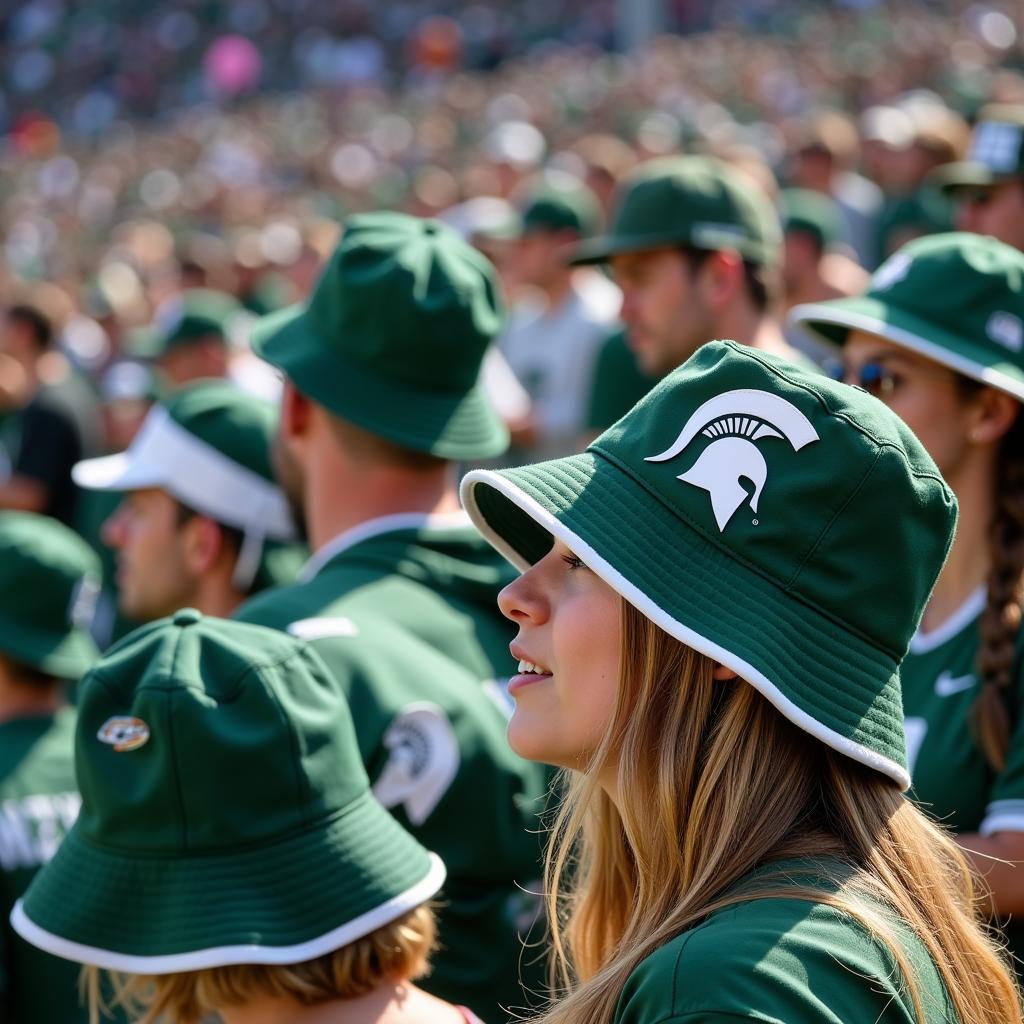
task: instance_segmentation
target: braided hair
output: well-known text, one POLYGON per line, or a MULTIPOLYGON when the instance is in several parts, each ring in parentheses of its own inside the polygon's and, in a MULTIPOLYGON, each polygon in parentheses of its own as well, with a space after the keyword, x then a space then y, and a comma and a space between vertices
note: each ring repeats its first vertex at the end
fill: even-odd
POLYGON ((994 770, 999 771, 1005 767, 1010 740, 1016 717, 1012 710, 1016 696, 1013 692, 1016 643, 1021 627, 1024 602, 1024 412, 1019 412, 1015 421, 1001 442, 996 475, 996 505, 989 536, 991 566, 987 582, 987 604, 980 621, 981 640, 977 663, 982 689, 972 708, 972 725, 981 750, 994 770))

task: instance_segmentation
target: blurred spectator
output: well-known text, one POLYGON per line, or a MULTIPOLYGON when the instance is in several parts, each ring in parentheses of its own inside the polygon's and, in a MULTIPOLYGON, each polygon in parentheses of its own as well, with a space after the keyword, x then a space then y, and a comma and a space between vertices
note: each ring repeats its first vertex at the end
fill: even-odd
POLYGON ((966 160, 948 164, 934 171, 932 180, 954 199, 958 207, 956 218, 958 229, 991 236, 1024 251, 1024 106, 990 105, 981 110, 966 160))
POLYGON ((99 566, 91 550, 67 528, 47 517, 3 511, 0 515, 0 808, 0 1004, 0 1019, 11 1024, 84 1024, 89 1018, 79 999, 77 966, 34 948, 12 932, 7 917, 35 874, 51 858, 76 819, 81 802, 75 778, 74 759, 75 712, 67 704, 66 683, 78 680, 100 656, 88 632, 93 605, 100 583, 99 566))
POLYGON ((168 299, 157 311, 154 323, 151 357, 168 385, 173 388, 201 379, 224 378, 228 376, 230 357, 228 334, 231 319, 241 311, 230 295, 204 288, 194 288, 168 299))
POLYGON ((517 439, 531 459, 555 457, 573 450, 584 425, 587 399, 598 349, 617 317, 622 296, 607 278, 589 269, 575 270, 566 263, 567 252, 576 243, 592 235, 599 225, 600 209, 594 194, 577 180, 552 172, 528 188, 522 200, 521 235, 512 252, 513 275, 523 288, 499 344, 511 368, 532 399, 533 425, 517 439))
POLYGON ((305 553, 289 543, 297 534, 284 494, 276 485, 271 471, 270 448, 277 419, 276 408, 224 381, 198 381, 174 393, 165 405, 154 406, 127 451, 82 462, 75 466, 75 479, 83 488, 124 493, 123 499, 102 528, 102 541, 117 552, 117 583, 122 614, 146 623, 189 606, 211 615, 228 616, 245 598, 267 587, 291 581, 301 566, 305 553))
POLYGON ((883 198, 881 190, 855 170, 858 158, 859 142, 857 129, 847 116, 835 110, 814 115, 803 125, 793 160, 792 184, 797 187, 820 192, 833 198, 840 208, 845 225, 844 240, 851 245, 860 263, 869 267, 875 264, 875 235, 883 198))
POLYGON ((799 356, 785 341, 774 311, 778 301, 781 234, 777 213, 753 180, 717 159, 702 156, 652 160, 641 165, 621 183, 609 234, 578 245, 571 259, 578 264, 607 262, 624 293, 621 314, 640 369, 650 376, 663 376, 686 360, 698 347, 715 338, 727 338, 790 358, 799 356))
POLYGON ((73 372, 66 359, 52 348, 53 330, 49 320, 37 309, 26 304, 9 307, 0 326, 0 508, 43 513, 70 524, 74 519, 76 492, 71 477, 71 466, 87 452, 87 442, 79 423, 75 403, 80 397, 80 390, 70 378, 73 372))
MULTIPOLYGON (((783 305, 786 310, 798 304, 848 296, 859 293, 867 283, 868 274, 852 257, 850 250, 841 241, 843 229, 841 214, 836 203, 828 196, 807 190, 789 189, 782 192, 783 234, 783 305)), ((819 341, 797 328, 790 327, 785 331, 789 344, 820 362, 831 354, 819 341)))

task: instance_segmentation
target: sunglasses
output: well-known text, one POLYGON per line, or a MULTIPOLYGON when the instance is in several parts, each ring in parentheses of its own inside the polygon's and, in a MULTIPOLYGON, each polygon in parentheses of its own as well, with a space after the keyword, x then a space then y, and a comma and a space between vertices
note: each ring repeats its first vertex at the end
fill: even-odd
POLYGON ((902 380, 901 376, 879 362, 868 362, 857 368, 849 367, 837 361, 828 368, 829 374, 833 379, 857 386, 878 398, 886 398, 894 392, 902 380))

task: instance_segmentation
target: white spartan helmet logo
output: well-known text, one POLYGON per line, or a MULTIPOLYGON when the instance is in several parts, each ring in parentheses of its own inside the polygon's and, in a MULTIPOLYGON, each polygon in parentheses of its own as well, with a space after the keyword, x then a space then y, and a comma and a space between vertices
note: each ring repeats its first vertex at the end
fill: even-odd
POLYGON ((673 459, 685 449, 699 432, 715 440, 707 446, 690 469, 677 478, 709 492, 716 521, 721 533, 748 496, 748 491, 739 482, 745 478, 753 484, 753 493, 749 497, 749 506, 756 514, 760 497, 767 479, 767 465, 763 455, 754 442, 767 438, 786 438, 796 452, 820 438, 807 417, 788 401, 772 393, 754 389, 740 389, 723 393, 703 403, 689 418, 675 442, 664 453, 646 458, 647 462, 661 462, 673 459))

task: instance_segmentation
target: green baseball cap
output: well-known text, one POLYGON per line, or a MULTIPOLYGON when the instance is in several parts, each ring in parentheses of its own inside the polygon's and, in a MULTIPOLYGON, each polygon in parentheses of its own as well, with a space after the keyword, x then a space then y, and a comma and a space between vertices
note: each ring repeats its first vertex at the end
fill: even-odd
POLYGON ((935 361, 959 373, 1024 400, 1024 253, 993 238, 960 231, 918 238, 902 247, 878 268, 863 296, 795 306, 789 314, 790 322, 813 332, 835 346, 844 344, 851 329, 872 333, 935 361))
POLYGON ((187 609, 135 631, 110 650, 81 684, 76 737, 76 772, 82 795, 81 815, 49 864, 38 875, 11 915, 12 925, 24 939, 52 954, 116 971, 161 974, 242 963, 291 964, 321 956, 372 932, 434 896, 444 879, 444 865, 415 842, 372 795, 344 694, 318 655, 303 642, 263 627, 211 618, 187 609))
POLYGON ((346 222, 343 237, 307 303, 272 314, 257 323, 251 336, 254 352, 287 374, 298 390, 334 414, 400 446, 447 459, 481 459, 500 455, 508 445, 508 432, 488 400, 479 380, 485 350, 502 327, 503 312, 497 276, 488 260, 444 224, 403 214, 379 212, 352 216, 346 222))
POLYGON ((576 264, 601 263, 614 254, 670 246, 685 246, 715 251, 729 248, 755 264, 776 264, 782 243, 778 214, 756 184, 719 159, 701 156, 659 158, 644 163, 622 181, 609 234, 580 243, 570 261, 576 264))
POLYGON ((97 556, 84 540, 55 519, 37 514, 5 511, 0 513, 0 654, 42 672, 63 679, 78 679, 96 662, 99 652, 88 631, 101 587, 101 567, 97 556))
POLYGON ((672 636, 737 672, 794 724, 838 751, 908 787, 899 668, 953 538, 957 502, 928 455, 906 425, 880 401, 863 392, 732 341, 705 344, 581 454, 502 472, 471 470, 462 483, 462 501, 483 536, 523 571, 550 551, 553 537, 560 539, 620 595, 672 636))
POLYGON ((175 348, 208 338, 220 339, 226 343, 233 320, 243 312, 240 304, 229 294, 212 289, 196 288, 186 290, 162 303, 156 312, 149 340, 151 358, 157 358, 175 348))
POLYGON ((966 159, 936 167, 929 176, 929 182, 949 193, 969 188, 977 188, 1024 178, 1024 105, 992 104, 982 108, 972 135, 971 145, 966 159))
POLYGON ((522 230, 524 234, 534 231, 573 231, 582 238, 591 236, 601 224, 601 208, 596 196, 586 185, 566 174, 555 175, 553 171, 528 188, 520 203, 522 230))
POLYGON ((78 462, 71 475, 78 486, 95 490, 126 491, 160 487, 188 507, 223 524, 242 531, 245 538, 235 572, 235 582, 244 590, 252 583, 264 554, 264 542, 285 542, 295 539, 296 531, 285 496, 274 480, 269 453, 278 418, 275 406, 220 379, 193 383, 174 393, 166 403, 152 407, 131 446, 123 453, 78 462))
POLYGON ((811 190, 794 188, 783 191, 780 198, 784 233, 801 232, 810 235, 822 251, 842 241, 842 220, 838 205, 831 197, 811 190))

